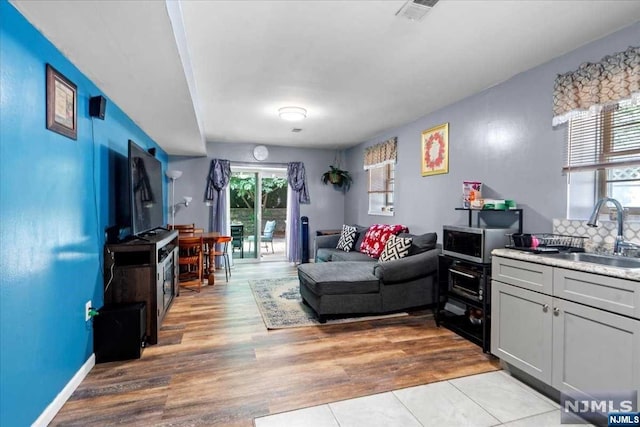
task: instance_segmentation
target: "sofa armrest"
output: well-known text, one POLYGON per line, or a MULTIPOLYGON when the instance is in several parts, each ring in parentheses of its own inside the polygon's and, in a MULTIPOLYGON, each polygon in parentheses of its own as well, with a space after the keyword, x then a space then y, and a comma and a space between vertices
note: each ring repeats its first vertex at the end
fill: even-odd
POLYGON ((433 249, 414 255, 408 256, 402 259, 385 262, 378 262, 374 267, 374 274, 384 283, 395 283, 408 281, 433 274, 437 273, 439 249, 433 249))
POLYGON ((334 234, 332 235, 326 235, 316 236, 314 244, 315 248, 336 248, 338 242, 340 238, 340 234, 334 234))
POLYGON ((318 261, 317 257, 318 249, 323 248, 336 248, 338 242, 340 237, 340 233, 335 235, 322 235, 314 237, 314 257, 316 262, 318 261))

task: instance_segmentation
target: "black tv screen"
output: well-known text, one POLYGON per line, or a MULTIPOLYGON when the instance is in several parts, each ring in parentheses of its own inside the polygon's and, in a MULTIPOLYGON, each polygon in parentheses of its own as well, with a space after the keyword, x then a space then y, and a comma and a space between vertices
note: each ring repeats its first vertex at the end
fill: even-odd
POLYGON ((129 139, 128 151, 129 169, 129 181, 132 234, 137 235, 142 234, 150 230, 163 226, 163 207, 162 168, 159 160, 129 139))

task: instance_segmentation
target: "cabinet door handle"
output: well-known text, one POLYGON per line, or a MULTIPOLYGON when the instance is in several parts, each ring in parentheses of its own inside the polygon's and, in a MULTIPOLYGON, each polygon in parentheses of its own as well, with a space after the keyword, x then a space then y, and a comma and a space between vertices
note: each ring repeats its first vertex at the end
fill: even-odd
POLYGON ((553 312, 555 316, 559 316, 560 312, 560 309, 558 307, 554 307, 553 312))
POLYGON ((544 313, 548 312, 549 306, 548 304, 544 304, 542 307, 543 312, 546 312, 544 313))

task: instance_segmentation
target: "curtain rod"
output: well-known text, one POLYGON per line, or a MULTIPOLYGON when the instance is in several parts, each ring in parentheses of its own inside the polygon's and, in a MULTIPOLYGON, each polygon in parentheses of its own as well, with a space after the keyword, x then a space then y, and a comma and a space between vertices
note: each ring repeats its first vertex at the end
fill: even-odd
POLYGON ((262 166, 266 166, 277 167, 287 168, 288 167, 288 163, 266 162, 259 162, 254 163, 250 162, 239 162, 231 161, 230 163, 232 167, 234 166, 245 167, 258 168, 262 166))

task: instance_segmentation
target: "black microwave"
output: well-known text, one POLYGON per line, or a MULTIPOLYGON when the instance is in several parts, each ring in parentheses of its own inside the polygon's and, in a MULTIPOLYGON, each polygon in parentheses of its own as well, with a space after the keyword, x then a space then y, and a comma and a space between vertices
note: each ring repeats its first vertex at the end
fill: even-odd
POLYGON ((443 254, 469 261, 478 263, 487 264, 491 262, 491 250, 498 248, 504 248, 508 243, 508 235, 514 232, 514 229, 508 228, 485 228, 475 227, 453 226, 444 225, 443 230, 443 254))

